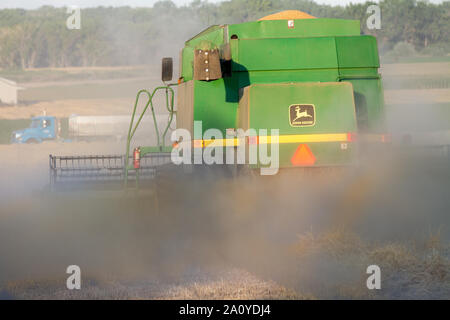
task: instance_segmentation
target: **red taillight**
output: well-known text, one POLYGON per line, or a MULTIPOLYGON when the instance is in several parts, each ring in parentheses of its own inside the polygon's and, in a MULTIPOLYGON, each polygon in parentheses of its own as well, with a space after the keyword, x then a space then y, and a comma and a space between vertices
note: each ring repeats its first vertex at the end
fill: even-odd
POLYGON ((140 148, 135 148, 134 151, 133 155, 133 159, 134 161, 133 160, 134 167, 135 169, 139 169, 140 167, 140 148))
POLYGON ((383 134, 381 137, 381 142, 386 143, 390 143, 392 141, 391 134, 383 134))
POLYGON ((350 142, 355 142, 357 138, 357 134, 353 132, 349 132, 348 134, 347 132, 347 141, 350 142))
POLYGON ((248 139, 248 144, 251 145, 257 145, 259 142, 258 136, 249 136, 248 139))

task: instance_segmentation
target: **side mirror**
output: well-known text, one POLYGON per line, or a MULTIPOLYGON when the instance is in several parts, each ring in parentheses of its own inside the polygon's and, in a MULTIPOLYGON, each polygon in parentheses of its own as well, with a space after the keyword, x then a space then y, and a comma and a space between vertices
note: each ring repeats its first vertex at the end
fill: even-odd
POLYGON ((162 81, 165 82, 171 81, 173 77, 173 59, 167 57, 162 59, 162 81))

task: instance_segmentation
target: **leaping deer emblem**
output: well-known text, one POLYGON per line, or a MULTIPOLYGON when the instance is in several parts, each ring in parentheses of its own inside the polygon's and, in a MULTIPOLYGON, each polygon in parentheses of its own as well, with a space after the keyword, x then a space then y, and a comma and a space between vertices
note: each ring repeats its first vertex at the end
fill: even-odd
POLYGON ((296 106, 295 108, 296 114, 296 118, 291 122, 294 122, 301 118, 306 117, 312 118, 312 116, 308 114, 307 110, 306 110, 302 112, 300 112, 300 106, 296 106))

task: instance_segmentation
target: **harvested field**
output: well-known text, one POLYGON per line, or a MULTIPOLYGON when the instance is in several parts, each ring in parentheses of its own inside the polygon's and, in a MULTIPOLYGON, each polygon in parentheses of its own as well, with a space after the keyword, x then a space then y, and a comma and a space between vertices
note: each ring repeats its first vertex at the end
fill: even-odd
MULTIPOLYGON (((449 235, 447 209, 450 204, 446 194, 450 177, 438 169, 416 161, 377 159, 378 170, 369 169, 363 174, 346 174, 339 178, 340 183, 329 184, 325 178, 302 182, 283 175, 267 184, 244 179, 235 184, 228 180, 188 182, 185 194, 178 194, 177 202, 161 215, 156 212, 152 198, 128 198, 118 195, 106 201, 94 195, 60 194, 52 196, 43 189, 47 181, 48 154, 68 154, 117 153, 123 147, 118 144, 75 143, 71 144, 46 143, 39 145, 0 146, 2 171, 0 227, 0 253, 4 258, 0 263, 0 294, 2 298, 61 299, 229 299, 314 299, 433 298, 446 299, 450 298, 449 235), (70 292, 65 289, 65 268, 71 264, 80 265, 83 273, 82 291, 70 292), (368 291, 366 268, 373 264, 379 265, 382 271, 382 291, 368 291), (175 205, 190 202, 188 216, 185 208, 175 205), (187 201, 201 198, 201 202, 187 201)), ((185 188, 182 180, 177 188, 185 188)))
POLYGON ((441 103, 450 103, 450 89, 413 89, 408 89, 404 90, 385 90, 385 98, 386 104, 416 104, 421 103, 429 106, 429 105, 441 103))
POLYGON ((144 299, 161 300, 195 300, 199 299, 216 300, 247 300, 290 299, 312 299, 312 296, 302 296, 292 290, 287 289, 271 281, 265 281, 245 271, 230 267, 225 270, 194 270, 188 273, 171 279, 159 280, 153 278, 145 279, 131 279, 127 280, 110 278, 110 279, 92 276, 86 278, 81 291, 69 291, 65 289, 65 279, 33 280, 7 283, 0 292, 0 298, 21 299, 116 299, 127 299, 140 300, 144 299))
POLYGON ((405 63, 385 64, 381 65, 380 73, 385 77, 396 76, 401 76, 418 77, 428 75, 437 77, 442 76, 449 76, 450 62, 431 62, 427 63, 405 63))
POLYGON ((132 109, 133 98, 128 99, 91 99, 65 100, 41 102, 29 105, 20 105, 16 107, 10 106, 0 108, 1 119, 24 119, 45 114, 55 116, 58 118, 66 118, 73 114, 80 115, 129 115, 132 109))

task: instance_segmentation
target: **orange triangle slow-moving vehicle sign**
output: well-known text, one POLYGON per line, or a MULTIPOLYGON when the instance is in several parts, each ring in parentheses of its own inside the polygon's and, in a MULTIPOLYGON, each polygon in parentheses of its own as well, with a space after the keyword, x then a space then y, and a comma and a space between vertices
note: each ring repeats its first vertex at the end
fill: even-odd
POLYGON ((296 150, 294 154, 291 159, 291 163, 295 166, 311 166, 315 164, 316 160, 316 158, 310 149, 306 144, 300 144, 298 148, 296 150))

